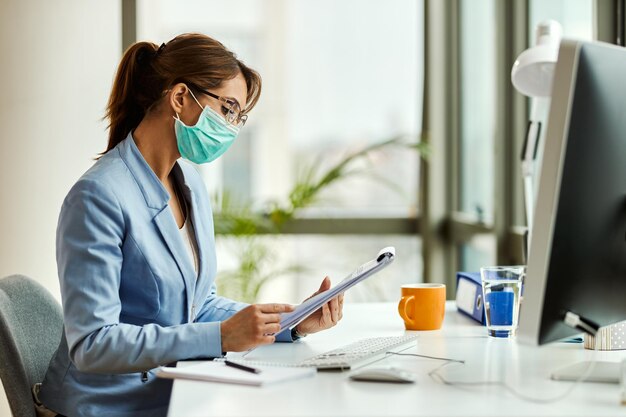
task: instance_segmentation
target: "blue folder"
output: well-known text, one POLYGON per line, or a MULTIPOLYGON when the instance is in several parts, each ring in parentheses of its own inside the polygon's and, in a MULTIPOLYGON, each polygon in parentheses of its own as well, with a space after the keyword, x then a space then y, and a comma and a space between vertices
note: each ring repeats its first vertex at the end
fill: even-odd
POLYGON ((480 274, 479 272, 457 272, 457 281, 456 302, 458 311, 465 315, 482 324, 485 325, 484 302, 482 292, 482 288, 480 274))

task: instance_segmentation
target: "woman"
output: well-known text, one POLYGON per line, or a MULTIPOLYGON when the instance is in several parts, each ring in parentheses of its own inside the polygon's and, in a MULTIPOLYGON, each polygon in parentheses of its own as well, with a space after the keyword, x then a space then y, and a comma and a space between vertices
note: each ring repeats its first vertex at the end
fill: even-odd
MULTIPOLYGON (((258 99, 261 89, 261 77, 218 42, 201 34, 184 34, 163 45, 141 42, 129 47, 121 60, 108 104, 109 144, 102 156, 75 184, 63 203, 57 230, 57 260, 64 314, 63 338, 45 377, 39 396, 45 407, 66 416, 165 416, 172 382, 154 377, 153 368, 180 360, 223 356, 223 352, 247 350, 259 345, 292 340, 333 326, 341 319, 343 299, 337 297, 291 331, 280 332, 279 313, 294 309, 286 304, 246 305, 215 295, 216 260, 212 214, 206 189, 195 169, 179 157, 199 164, 214 161, 230 147, 258 99)), ((331 287, 329 279, 324 278, 318 293, 331 287)))

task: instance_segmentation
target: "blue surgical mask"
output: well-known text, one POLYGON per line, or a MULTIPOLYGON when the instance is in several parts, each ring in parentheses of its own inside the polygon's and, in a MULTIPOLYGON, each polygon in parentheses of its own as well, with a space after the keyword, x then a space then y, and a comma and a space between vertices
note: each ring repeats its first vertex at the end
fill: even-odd
POLYGON ((202 106, 190 90, 189 91, 193 98, 203 110, 197 122, 194 126, 187 126, 180 119, 178 115, 175 118, 175 133, 177 141, 177 146, 182 157, 197 164, 212 162, 226 152, 233 143, 239 132, 239 128, 234 126, 229 123, 209 106, 202 107, 202 106))

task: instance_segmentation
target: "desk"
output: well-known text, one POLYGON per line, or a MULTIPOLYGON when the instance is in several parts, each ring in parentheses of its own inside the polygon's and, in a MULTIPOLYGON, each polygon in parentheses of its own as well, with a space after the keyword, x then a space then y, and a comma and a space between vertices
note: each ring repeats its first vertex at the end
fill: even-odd
MULTIPOLYGON (((315 377, 262 388, 181 380, 175 380, 168 417, 218 416, 272 416, 485 416, 626 416, 626 406, 619 406, 619 384, 582 383, 564 400, 546 405, 524 401, 512 395, 503 386, 447 386, 429 377, 428 372, 441 365, 440 361, 411 357, 391 356, 376 364, 399 366, 417 374, 417 383, 407 385, 351 381, 347 378, 348 372, 319 372, 315 377)), ((457 312, 452 303, 448 302, 444 324, 440 331, 418 332, 417 344, 404 352, 467 360, 465 365, 447 365, 441 372, 447 379, 455 381, 481 381, 503 379, 527 395, 538 396, 557 395, 567 389, 570 382, 550 381, 549 376, 552 371, 562 366, 597 356, 599 360, 620 362, 626 355, 626 351, 608 352, 585 351, 581 344, 555 343, 538 348, 521 345, 514 340, 491 339, 486 336, 485 329, 457 312)), ((247 355, 247 359, 291 362, 301 360, 363 338, 379 336, 398 336, 405 332, 394 303, 345 304, 343 319, 335 328, 313 335, 293 344, 277 344, 261 347, 247 355)))

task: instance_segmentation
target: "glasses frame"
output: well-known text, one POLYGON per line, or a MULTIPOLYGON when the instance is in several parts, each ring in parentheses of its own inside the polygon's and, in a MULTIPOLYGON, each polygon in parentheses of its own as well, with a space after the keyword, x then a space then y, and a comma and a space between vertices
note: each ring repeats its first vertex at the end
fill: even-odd
POLYGON ((228 111, 226 115, 224 116, 226 121, 230 124, 236 127, 241 128, 244 126, 248 118, 248 114, 243 114, 239 104, 235 101, 231 99, 221 96, 215 94, 194 85, 192 85, 192 88, 203 94, 207 95, 213 98, 218 100, 228 111))

